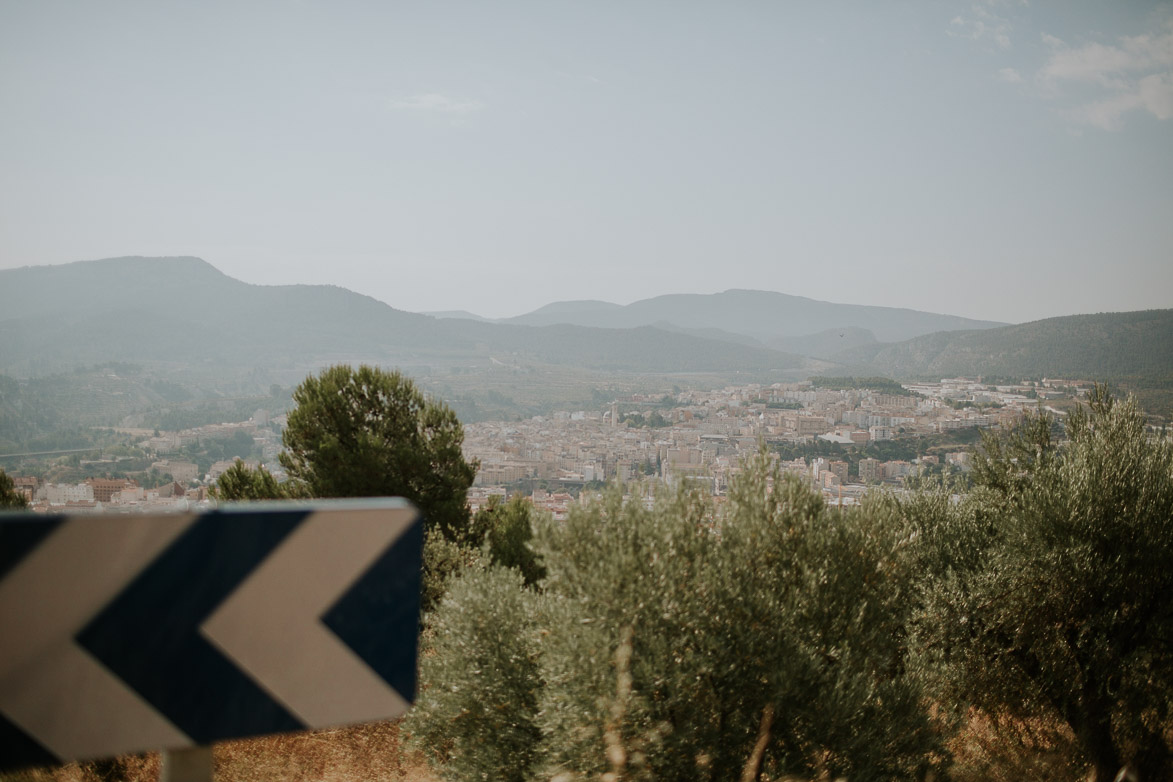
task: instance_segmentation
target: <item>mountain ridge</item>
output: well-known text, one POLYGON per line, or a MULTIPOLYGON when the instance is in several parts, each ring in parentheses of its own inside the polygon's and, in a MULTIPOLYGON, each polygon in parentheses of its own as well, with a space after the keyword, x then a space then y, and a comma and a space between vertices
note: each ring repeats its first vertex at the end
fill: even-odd
POLYGON ((332 285, 252 285, 227 276, 202 259, 185 256, 158 258, 130 256, 60 265, 0 270, 0 371, 25 372, 69 368, 95 359, 218 362, 244 366, 259 361, 301 364, 362 360, 399 365, 487 361, 492 353, 527 355, 537 361, 619 371, 802 371, 811 361, 761 346, 739 345, 657 329, 622 330, 561 325, 550 328, 438 318, 398 310, 372 297, 332 285))
POLYGON ((1061 316, 987 330, 939 332, 896 343, 869 343, 832 354, 829 359, 848 366, 864 367, 887 376, 913 377, 990 375, 1031 377, 1052 376, 1089 379, 1116 377, 1173 378, 1173 309, 1061 316))
POLYGON ((549 325, 556 322, 585 326, 631 327, 666 322, 683 329, 716 329, 746 336, 768 345, 774 340, 809 336, 832 329, 859 328, 869 330, 878 341, 893 342, 943 330, 994 328, 1008 324, 903 308, 862 305, 839 304, 777 292, 735 288, 712 294, 667 294, 621 305, 602 302, 605 306, 591 308, 590 301, 556 302, 525 314, 501 321, 529 325, 549 325))
MULTIPOLYGON (((636 326, 623 326, 625 306, 613 304, 603 325, 554 324, 542 326, 436 317, 398 310, 375 298, 332 285, 253 285, 231 278, 204 260, 187 256, 160 258, 135 256, 0 271, 0 372, 31 377, 107 361, 149 361, 170 366, 257 368, 278 366, 288 373, 310 371, 329 362, 365 362, 404 367, 560 366, 603 372, 672 373, 751 373, 767 382, 802 379, 813 374, 874 374, 898 378, 988 375, 1031 377, 1080 376, 1085 379, 1140 378, 1152 388, 1173 387, 1173 309, 1078 315, 979 329, 937 331, 900 341, 883 341, 867 328, 841 325, 818 331, 808 322, 802 335, 764 340, 697 319, 689 326, 667 319, 636 326)), ((668 304, 758 300, 790 303, 802 297, 732 288, 732 294, 675 294, 657 299, 668 304)), ((573 303, 587 312, 600 312, 593 302, 573 303)), ((763 316, 759 312, 741 320, 743 325, 763 316)), ((900 314, 895 308, 870 308, 900 314)))

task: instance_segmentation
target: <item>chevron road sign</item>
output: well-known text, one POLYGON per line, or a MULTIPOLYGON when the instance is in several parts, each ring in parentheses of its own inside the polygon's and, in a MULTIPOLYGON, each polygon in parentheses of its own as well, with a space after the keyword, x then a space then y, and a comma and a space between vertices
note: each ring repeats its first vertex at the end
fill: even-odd
POLYGON ((415 510, 401 499, 230 506, 204 514, 52 516, 8 515, 0 517, 0 769, 94 758, 136 751, 193 747, 224 739, 384 719, 401 715, 414 698, 423 529, 415 510))

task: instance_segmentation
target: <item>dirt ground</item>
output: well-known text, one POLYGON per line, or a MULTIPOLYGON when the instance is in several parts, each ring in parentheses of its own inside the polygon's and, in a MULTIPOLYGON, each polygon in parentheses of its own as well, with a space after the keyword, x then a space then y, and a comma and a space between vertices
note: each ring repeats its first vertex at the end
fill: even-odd
MULTIPOLYGON (((405 752, 401 745, 398 721, 393 721, 304 733, 271 736, 218 743, 213 750, 215 782, 440 782, 420 756, 405 752)), ((88 764, 71 764, 54 769, 39 769, 0 776, 0 782, 152 782, 159 780, 160 756, 157 752, 88 764)))

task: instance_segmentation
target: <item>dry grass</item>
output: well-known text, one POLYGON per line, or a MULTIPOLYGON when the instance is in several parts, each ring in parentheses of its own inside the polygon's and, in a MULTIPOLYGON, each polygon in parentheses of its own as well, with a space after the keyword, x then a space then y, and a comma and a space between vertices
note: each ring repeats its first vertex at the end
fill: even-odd
MULTIPOLYGON (((336 729, 223 742, 214 746, 215 782, 440 782, 421 755, 403 749, 398 720, 336 729)), ((949 746, 955 758, 949 777, 957 782, 1054 782, 1086 779, 1088 769, 1067 726, 1040 720, 1026 721, 982 714, 972 711, 965 727, 949 746)), ((0 776, 1 782, 154 782, 159 779, 160 759, 156 752, 137 756, 126 756, 101 764, 71 764, 53 769, 38 769, 0 776)))
MULTIPOLYGON (((393 721, 304 733, 279 735, 217 743, 213 751, 216 782, 439 782, 419 755, 405 751, 401 746, 399 721, 393 721)), ((35 770, 0 776, 3 782, 152 782, 159 779, 160 761, 158 752, 139 756, 125 756, 103 764, 71 764, 55 769, 35 770)))
POLYGON ((1024 780, 1043 782, 1079 780, 1087 777, 1089 766, 1083 759, 1071 731, 1066 725, 1041 719, 1023 720, 971 711, 964 729, 949 743, 955 762, 949 776, 957 782, 1020 782, 1024 780))

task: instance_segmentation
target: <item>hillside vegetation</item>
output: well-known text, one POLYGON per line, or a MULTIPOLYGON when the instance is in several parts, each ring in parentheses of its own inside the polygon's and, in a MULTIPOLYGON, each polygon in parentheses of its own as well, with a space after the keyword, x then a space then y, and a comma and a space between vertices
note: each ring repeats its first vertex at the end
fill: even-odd
POLYGON ((943 377, 993 375, 1008 377, 1120 378, 1125 377, 1161 378, 1173 376, 1173 310, 1151 310, 1134 312, 1065 316, 987 330, 939 332, 896 343, 861 346, 834 354, 832 359, 846 365, 866 365, 889 377, 943 377))

